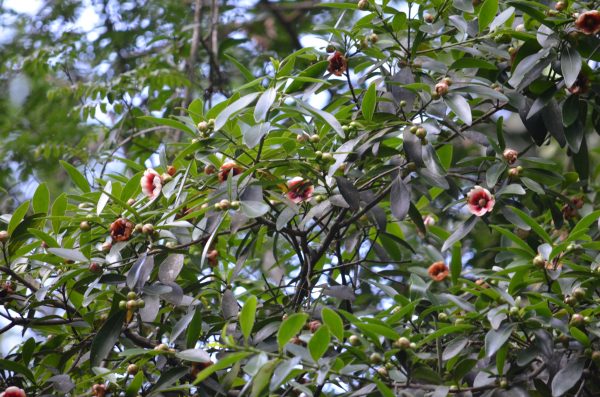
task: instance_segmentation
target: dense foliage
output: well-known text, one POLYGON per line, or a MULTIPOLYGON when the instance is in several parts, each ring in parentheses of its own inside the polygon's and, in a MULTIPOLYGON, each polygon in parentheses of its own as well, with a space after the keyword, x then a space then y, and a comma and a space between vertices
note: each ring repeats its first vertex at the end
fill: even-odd
MULTIPOLYGON (((526 0, 416 0, 408 3, 361 1, 357 3, 259 2, 280 24, 269 34, 271 50, 260 51, 265 40, 250 45, 226 16, 245 10, 200 2, 142 6, 120 2, 126 22, 120 27, 110 17, 110 2, 104 3, 107 40, 63 32, 55 44, 64 57, 22 52, 39 33, 36 29, 75 13, 61 2, 47 10, 38 24, 20 32, 26 40, 2 48, 15 61, 2 72, 40 73, 57 78, 36 81, 25 105, 12 116, 31 108, 38 121, 52 125, 48 131, 7 117, 2 118, 3 149, 25 175, 43 175, 45 166, 13 145, 25 125, 36 139, 47 140, 56 120, 65 119, 80 143, 57 139, 32 145, 65 145, 44 161, 60 165, 71 182, 65 193, 55 179, 39 185, 29 200, 7 201, 11 214, 0 217, 2 335, 17 329, 35 333, 11 347, 0 361, 0 388, 6 397, 28 395, 156 396, 215 395, 595 396, 600 394, 600 318, 599 167, 600 100, 596 64, 600 59, 598 2, 568 1, 549 4, 526 0), (64 66, 76 60, 99 73, 84 82, 73 78, 64 66), (299 36, 310 33, 324 38, 324 46, 301 48, 299 36), (89 114, 109 109, 114 119, 107 125, 89 122, 89 114), (105 58, 115 63, 101 73, 96 68, 105 58), (35 90, 48 91, 50 100, 42 100, 35 90)), ((250 26, 260 19, 243 19, 250 26)))

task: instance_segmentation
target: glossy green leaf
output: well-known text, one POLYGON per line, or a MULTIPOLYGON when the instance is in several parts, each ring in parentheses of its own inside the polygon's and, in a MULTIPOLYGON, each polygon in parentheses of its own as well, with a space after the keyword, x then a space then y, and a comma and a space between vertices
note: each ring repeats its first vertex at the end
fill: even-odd
POLYGON ((64 161, 60 160, 61 165, 69 175, 74 184, 83 192, 86 193, 91 191, 89 184, 86 178, 75 167, 68 163, 64 161))
POLYGON ((376 87, 374 82, 368 88, 365 93, 363 97, 361 108, 363 115, 366 120, 371 121, 376 107, 376 99, 377 101, 376 92, 376 87))
POLYGON ((318 361, 329 348, 330 338, 330 334, 329 327, 325 324, 320 326, 317 330, 312 336, 308 343, 308 349, 310 353, 313 360, 318 361))
POLYGON ((339 342, 343 341, 344 335, 344 327, 342 318, 333 310, 329 308, 324 307, 321 312, 321 316, 323 321, 328 327, 331 334, 337 338, 339 342))
POLYGON ((239 318, 239 324, 245 339, 247 341, 251 333, 254 326, 256 314, 257 300, 257 296, 250 296, 246 301, 241 311, 239 318))
POLYGON ((50 195, 49 190, 46 183, 41 183, 37 188, 33 196, 32 201, 32 205, 34 213, 42 213, 46 214, 49 209, 50 199, 50 195))
POLYGON ((286 318, 281 325, 277 334, 277 338, 278 344, 281 350, 285 344, 289 342, 291 338, 298 334, 302 329, 308 318, 308 315, 304 313, 295 313, 286 318))

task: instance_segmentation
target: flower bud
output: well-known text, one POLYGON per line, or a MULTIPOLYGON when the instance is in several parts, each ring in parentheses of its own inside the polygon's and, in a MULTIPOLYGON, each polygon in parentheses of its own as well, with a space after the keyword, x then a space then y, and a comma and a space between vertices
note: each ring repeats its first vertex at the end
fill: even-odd
POLYGON ((368 0, 359 0, 357 4, 358 9, 361 10, 366 10, 370 7, 369 6, 368 0))
POLYGON ((101 265, 96 262, 91 262, 88 268, 90 272, 94 273, 98 273, 102 272, 102 268, 101 265))
POLYGON ((151 235, 154 234, 154 227, 152 224, 148 223, 149 224, 144 224, 142 227, 142 233, 147 235, 151 235))
POLYGON ((446 83, 442 82, 436 84, 435 89, 436 94, 440 96, 444 96, 448 93, 449 87, 446 83))
POLYGON ((533 265, 536 267, 541 268, 545 268, 546 264, 546 262, 544 258, 540 255, 538 255, 534 257, 533 261, 533 265))
POLYGON ((207 175, 211 175, 215 173, 217 170, 215 166, 211 164, 207 165, 206 165, 204 169, 204 173, 207 175))
POLYGON ((320 327, 321 326, 321 322, 317 320, 313 320, 308 323, 308 329, 309 329, 311 333, 315 333, 320 327))
POLYGON ((9 236, 8 232, 3 230, 4 231, 0 231, 0 243, 4 243, 9 240, 9 236))
POLYGON ((130 364, 127 368, 127 373, 130 375, 134 375, 138 373, 139 369, 139 367, 135 364, 130 364))
POLYGON ((209 127, 209 124, 205 121, 200 121, 197 126, 197 127, 199 131, 204 132, 208 131, 209 127))
POLYGON ((362 343, 361 342, 359 337, 355 335, 351 335, 348 339, 348 342, 353 346, 358 346, 362 343))
POLYGON ((383 362, 383 357, 378 353, 372 353, 369 358, 370 362, 373 364, 379 364, 383 362))
POLYGON ((504 159, 506 160, 508 164, 512 165, 513 164, 517 161, 518 157, 518 153, 515 149, 508 148, 504 150, 503 155, 504 159))
POLYGON ((405 337, 401 337, 393 343, 394 347, 402 349, 402 350, 409 349, 411 343, 409 339, 405 337))
POLYGON ((574 313, 576 314, 573 314, 569 323, 570 326, 579 327, 580 327, 584 326, 585 322, 585 320, 584 316, 578 313, 574 313))

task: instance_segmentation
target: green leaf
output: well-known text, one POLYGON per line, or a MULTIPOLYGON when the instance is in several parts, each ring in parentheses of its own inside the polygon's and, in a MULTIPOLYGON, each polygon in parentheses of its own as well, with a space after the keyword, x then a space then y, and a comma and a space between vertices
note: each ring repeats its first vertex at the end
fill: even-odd
POLYGON ((47 251, 55 255, 65 259, 72 260, 76 262, 85 262, 89 259, 78 249, 56 248, 48 248, 47 251))
POLYGON ((401 221, 405 218, 409 211, 411 203, 410 196, 410 192, 408 188, 402 179, 400 175, 397 176, 392 183, 390 194, 390 208, 393 216, 399 221, 401 221))
POLYGON ((304 88, 305 84, 300 77, 318 77, 322 76, 327 68, 328 64, 328 60, 323 60, 312 65, 295 77, 293 76, 288 77, 292 80, 285 92, 288 94, 295 92, 300 91, 304 88))
POLYGON ((460 245, 454 245, 452 249, 452 253, 450 265, 450 272, 452 283, 453 285, 457 285, 459 277, 462 271, 462 251, 460 245))
POLYGON ((333 310, 327 307, 323 307, 321 314, 322 319, 324 323, 328 326, 330 331, 340 342, 343 341, 344 333, 344 327, 342 318, 333 310))
POLYGON ((256 125, 243 129, 243 143, 250 148, 252 148, 259 144, 261 140, 264 136, 268 134, 271 128, 271 123, 267 122, 263 122, 265 123, 260 123, 256 125))
POLYGON ((395 340, 399 338, 400 334, 392 328, 384 325, 372 323, 362 323, 358 323, 354 325, 358 328, 364 332, 364 331, 375 334, 378 336, 383 336, 388 339, 395 340))
POLYGON ((308 343, 308 349, 314 361, 318 361, 329 348, 330 338, 330 334, 329 327, 325 324, 320 326, 310 339, 308 343))
POLYGON ((578 357, 564 364, 561 370, 556 373, 551 383, 552 395, 554 397, 561 397, 568 391, 575 386, 581 377, 582 376, 586 360, 584 357, 578 357))
POLYGON ((377 387, 377 388, 383 397, 395 397, 396 395, 394 392, 381 381, 377 379, 373 379, 377 387))
POLYGON ((261 216, 265 214, 269 211, 270 207, 266 203, 258 201, 240 201, 240 207, 242 211, 247 217, 252 218, 256 218, 261 216))
POLYGON ((255 93, 248 94, 238 99, 232 103, 227 106, 217 117, 215 120, 214 130, 218 130, 222 129, 229 120, 235 115, 251 104, 255 100, 259 93, 255 91, 255 93))
POLYGON ((256 122, 261 122, 265 120, 268 112, 270 108, 275 100, 277 95, 277 92, 275 88, 271 87, 264 91, 258 100, 255 107, 254 116, 256 122))
POLYGON ((296 335, 301 331, 308 318, 308 315, 304 313, 296 313, 291 315, 285 320, 283 322, 277 334, 277 338, 278 344, 281 350, 289 340, 296 335))
POLYGON ((448 238, 444 243, 441 250, 445 251, 466 236, 473 228, 479 219, 477 216, 473 215, 464 223, 457 228, 448 238))
POLYGON ((513 324, 503 324, 498 330, 490 329, 487 333, 485 337, 485 348, 487 358, 491 357, 504 345, 511 335, 513 330, 513 324))
POLYGON ((46 183, 41 183, 37 188, 33 196, 32 200, 32 204, 34 213, 42 213, 46 214, 49 210, 50 196, 49 190, 46 183))
POLYGON ((496 184, 499 178, 506 169, 507 165, 502 162, 497 162, 487 169, 486 174, 486 184, 488 188, 493 188, 496 184))
POLYGON ((586 347, 590 347, 590 342, 589 338, 584 332, 579 329, 575 327, 570 327, 569 329, 571 336, 581 343, 586 347))
POLYGON ((315 108, 309 104, 299 100, 297 100, 298 105, 299 105, 315 116, 323 121, 331 127, 339 136, 344 137, 345 134, 340 123, 332 114, 320 109, 315 108))
POLYGON ((363 115, 366 120, 371 121, 376 107, 376 86, 373 82, 368 88, 363 97, 361 108, 363 115))
POLYGON ((30 201, 25 201, 15 210, 10 219, 7 229, 10 236, 12 233, 21 222, 25 216, 29 208, 30 201))
POLYGON ((9 371, 23 375, 29 379, 32 383, 36 384, 36 380, 33 374, 27 367, 20 363, 15 361, 10 360, 0 359, 0 368, 6 371, 9 371))
POLYGON ((186 347, 191 348, 196 344, 201 333, 202 329, 202 313, 201 306, 197 306, 193 317, 191 321, 188 326, 186 334, 186 347))
POLYGON ((514 207, 509 206, 507 207, 515 213, 528 225, 547 243, 552 245, 552 240, 549 234, 532 218, 524 212, 514 207))
POLYGON ((186 361, 197 362, 202 363, 206 363, 211 361, 210 355, 202 349, 198 349, 192 348, 193 349, 188 349, 175 353, 176 357, 186 361))
POLYGON ((245 339, 247 342, 254 326, 256 313, 257 301, 257 297, 253 295, 248 298, 243 307, 240 314, 239 319, 239 324, 245 339))
POLYGON ((294 369, 301 361, 301 357, 297 356, 289 360, 285 360, 280 363, 274 371, 270 381, 270 391, 276 391, 279 387, 287 378, 294 369))
POLYGON ((91 191, 89 184, 86 178, 73 166, 65 161, 59 160, 61 165, 69 175, 74 184, 79 188, 82 192, 87 193, 91 191))
POLYGON ((126 202, 128 199, 133 198, 136 193, 141 190, 140 182, 143 172, 137 172, 134 176, 130 177, 122 190, 120 197, 121 201, 126 202))
POLYGON ((126 390, 126 397, 133 397, 137 396, 139 391, 142 386, 144 379, 144 375, 143 371, 139 371, 134 377, 127 387, 126 390))
POLYGON ((261 396, 264 389, 269 385, 273 372, 279 361, 280 360, 275 359, 270 361, 265 364, 260 368, 258 373, 253 377, 253 382, 250 397, 257 397, 261 396))
POLYGON ((119 337, 125 318, 126 311, 122 310, 117 310, 112 316, 111 315, 101 327, 92 341, 90 349, 90 364, 92 367, 96 366, 100 366, 101 362, 106 358, 113 349, 119 337))
POLYGON ((580 232, 588 229, 592 223, 595 223, 600 217, 600 210, 597 210, 587 215, 580 220, 571 231, 569 235, 571 236, 575 236, 576 235, 580 232))
POLYGON ((582 60, 581 56, 577 50, 569 45, 565 45, 560 55, 560 61, 561 69, 566 87, 569 88, 574 84, 578 77, 582 67, 582 60))
POLYGON ((236 57, 226 53, 222 55, 235 65, 242 74, 247 81, 251 81, 255 79, 251 71, 245 67, 242 63, 240 63, 236 57))
POLYGON ((494 19, 498 10, 498 0, 486 0, 481 7, 478 15, 479 27, 479 31, 482 32, 494 19))
POLYGON ((152 122, 161 125, 169 127, 186 132, 192 136, 196 136, 196 132, 186 124, 180 121, 172 119, 155 117, 151 116, 141 116, 137 118, 144 120, 152 122))
POLYGON ((189 372, 189 367, 177 366, 169 369, 161 373, 161 376, 151 389, 149 396, 159 394, 163 390, 167 388, 180 379, 187 373, 189 372))
POLYGON ((207 367, 199 373, 193 383, 195 385, 201 382, 217 371, 227 368, 236 363, 253 354, 252 352, 236 352, 238 353, 233 353, 226 356, 221 359, 216 363, 207 367))
POLYGON ((535 251, 524 241, 519 237, 515 234, 508 230, 496 225, 490 225, 490 227, 497 231, 512 241, 527 252, 532 256, 536 255, 535 251))
POLYGON ((109 201, 111 193, 112 193, 112 182, 108 181, 105 186, 103 190, 103 192, 100 196, 97 205, 96 214, 99 216, 102 212, 109 201))
POLYGON ((444 97, 444 101, 449 108, 455 113, 458 118, 468 125, 471 125, 472 121, 472 116, 471 109, 467 101, 463 96, 456 94, 449 94, 444 97))
POLYGON ((504 369, 506 362, 506 358, 508 351, 509 344, 504 344, 498 351, 496 355, 496 365, 498 372, 498 373, 501 377, 504 373, 504 369))

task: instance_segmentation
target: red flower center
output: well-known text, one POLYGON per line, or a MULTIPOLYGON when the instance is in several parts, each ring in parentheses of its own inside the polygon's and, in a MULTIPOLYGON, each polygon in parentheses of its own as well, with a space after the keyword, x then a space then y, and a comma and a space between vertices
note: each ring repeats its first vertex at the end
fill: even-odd
POLYGON ((485 207, 487 204, 487 200, 485 198, 481 198, 480 200, 479 198, 478 205, 481 207, 485 207))

